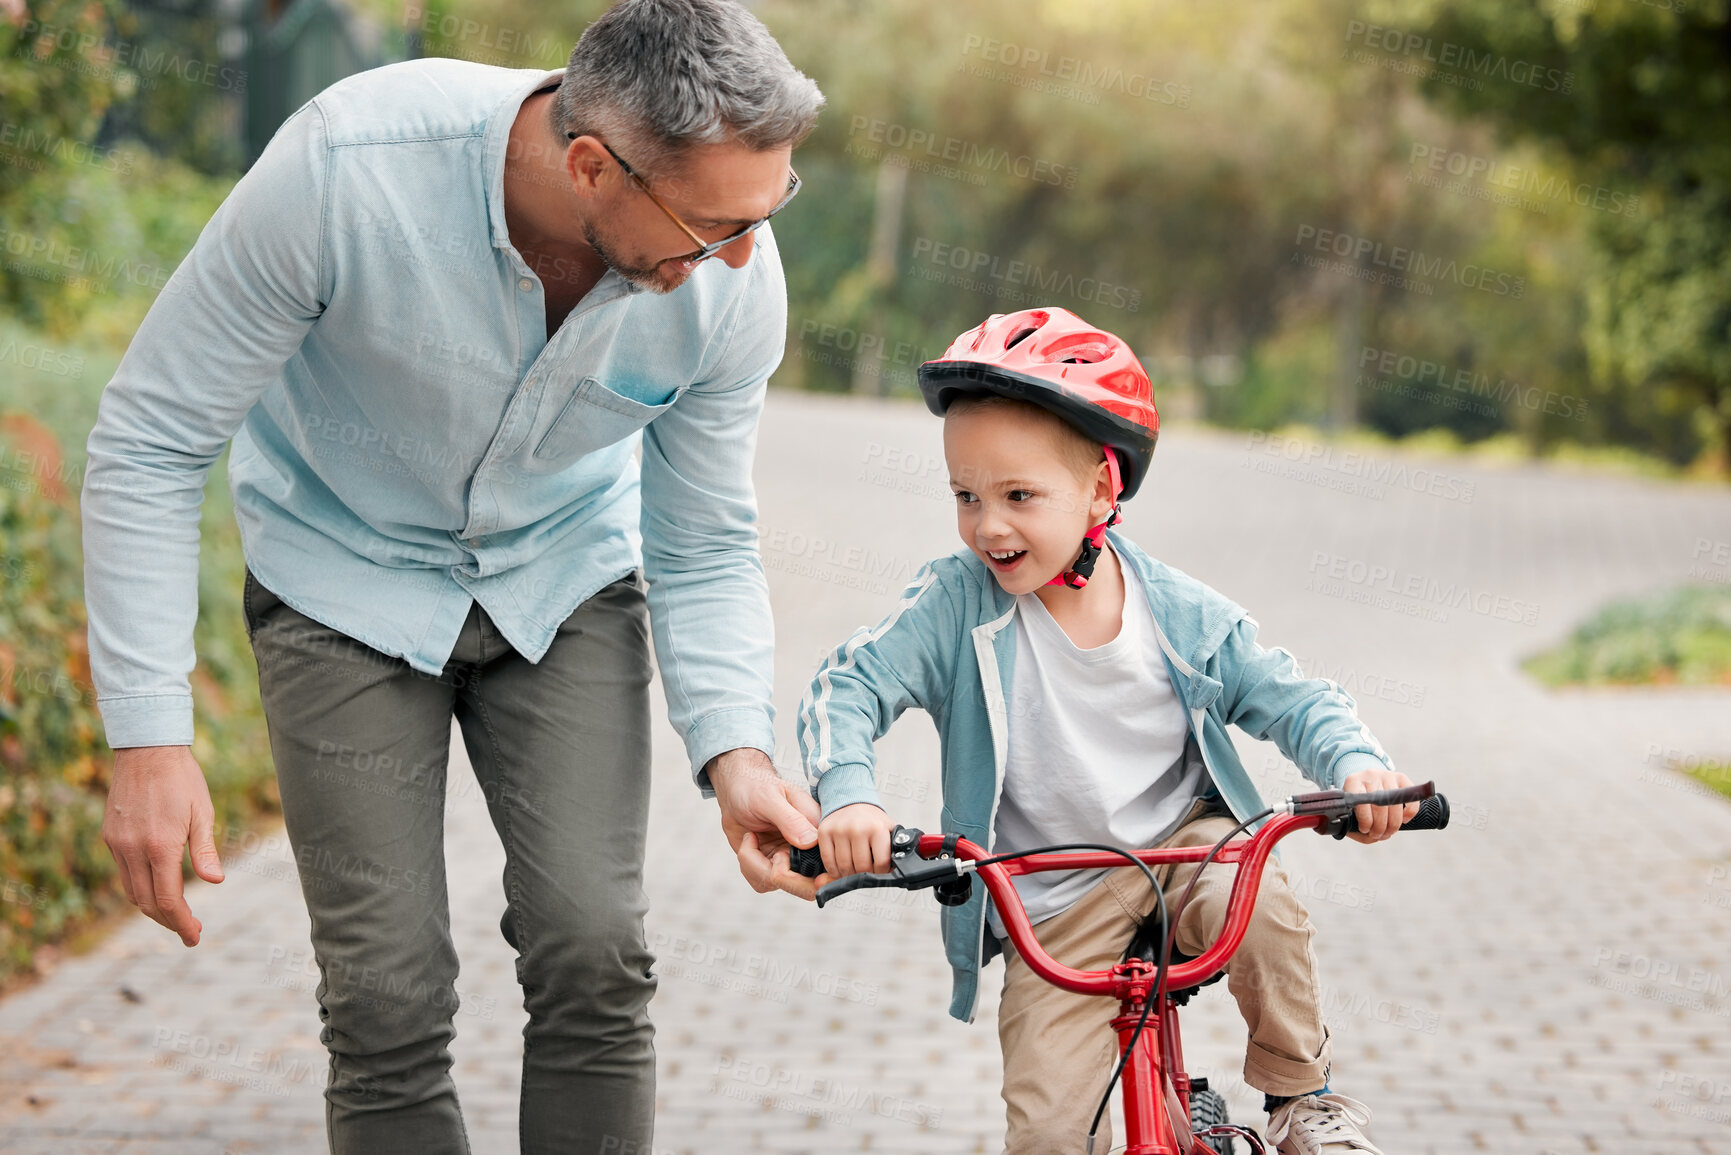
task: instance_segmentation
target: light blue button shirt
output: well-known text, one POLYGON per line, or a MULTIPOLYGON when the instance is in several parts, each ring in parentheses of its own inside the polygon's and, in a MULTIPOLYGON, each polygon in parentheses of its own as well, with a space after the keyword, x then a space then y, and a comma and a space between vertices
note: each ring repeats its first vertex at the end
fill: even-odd
POLYGON ((503 177, 509 133, 522 101, 563 74, 424 58, 360 73, 331 86, 291 116, 211 219, 148 313, 100 400, 82 498, 91 663, 101 714, 112 747, 191 743, 199 504, 208 468, 232 438, 229 476, 246 559, 258 580, 294 609, 430 674, 442 670, 473 602, 480 602, 514 649, 536 662, 575 606, 641 564, 648 582, 653 638, 670 711, 696 772, 715 754, 744 745, 772 751, 772 621, 757 539, 751 468, 766 381, 784 352, 786 287, 771 229, 761 228, 745 268, 707 260, 669 295, 640 289, 609 269, 548 340, 542 284, 507 236, 503 177))

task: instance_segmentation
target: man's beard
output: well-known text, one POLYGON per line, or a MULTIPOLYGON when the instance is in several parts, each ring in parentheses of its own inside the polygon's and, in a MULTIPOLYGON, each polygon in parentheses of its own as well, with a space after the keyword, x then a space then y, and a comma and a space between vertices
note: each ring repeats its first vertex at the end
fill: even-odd
POLYGON ((683 284, 688 276, 679 276, 677 280, 671 280, 669 274, 663 270, 660 263, 647 266, 635 265, 624 261, 615 256, 601 239, 592 222, 584 221, 584 239, 606 266, 626 280, 660 294, 671 292, 683 284))

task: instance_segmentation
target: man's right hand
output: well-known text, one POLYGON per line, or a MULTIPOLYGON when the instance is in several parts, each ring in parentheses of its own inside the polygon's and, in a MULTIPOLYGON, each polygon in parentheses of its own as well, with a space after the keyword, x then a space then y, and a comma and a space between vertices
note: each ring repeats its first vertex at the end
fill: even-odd
POLYGON ((818 886, 830 880, 827 875, 811 880, 789 869, 790 847, 817 845, 820 806, 807 790, 780 778, 768 755, 754 748, 738 748, 717 756, 705 766, 720 807, 723 830, 738 859, 742 873, 759 894, 780 889, 811 901, 818 886))
POLYGON ((194 871, 208 882, 222 882, 224 875, 213 837, 214 810, 205 778, 188 746, 154 746, 116 749, 101 835, 116 860, 128 899, 146 915, 177 933, 188 948, 199 943, 202 925, 184 901, 181 872, 182 855, 190 844, 194 871))

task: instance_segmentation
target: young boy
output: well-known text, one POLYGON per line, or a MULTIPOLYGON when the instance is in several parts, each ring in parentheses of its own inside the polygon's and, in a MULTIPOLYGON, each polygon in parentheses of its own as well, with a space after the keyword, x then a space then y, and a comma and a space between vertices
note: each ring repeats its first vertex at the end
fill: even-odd
MULTIPOLYGON (((1149 378, 1124 341, 1056 307, 992 316, 919 371, 927 406, 945 419, 944 442, 964 550, 925 565, 882 623, 855 633, 819 670, 802 703, 797 733, 822 814, 818 843, 829 876, 888 869, 890 821, 873 788, 873 743, 908 706, 922 707, 934 718, 942 745, 943 827, 998 852, 1080 840, 1125 846, 1210 845, 1264 805, 1225 732, 1228 722, 1275 743, 1317 784, 1359 791, 1409 785, 1354 713, 1354 701, 1332 681, 1301 678, 1289 653, 1256 645, 1257 622, 1223 595, 1152 558, 1108 528, 1145 478, 1159 427, 1149 378)), ((1110 997, 1072 995, 1044 982, 1020 959, 981 886, 966 904, 942 910, 943 941, 953 972, 952 1016, 973 1021, 981 966, 999 952, 1007 957, 999 1020, 1010 1155, 1078 1152, 1118 1054, 1110 997)), ((1250 1031, 1244 1079, 1266 1095, 1269 1140, 1282 1152, 1327 1155, 1377 1151, 1365 1135, 1369 1109, 1328 1089, 1330 1055, 1307 916, 1277 865, 1269 862, 1249 931, 1228 969, 1228 984, 1250 1031)), ((1044 948, 1076 968, 1107 968, 1120 958, 1156 899, 1137 867, 1021 876, 1016 885, 1044 948)), ((1235 867, 1206 869, 1180 919, 1175 949, 1197 956, 1218 936, 1235 867)), ((1385 840, 1418 807, 1359 807, 1364 842, 1385 840)), ((1175 904, 1194 866, 1159 869, 1166 902, 1175 904)), ((1096 1150, 1110 1150, 1109 1116, 1096 1150)))

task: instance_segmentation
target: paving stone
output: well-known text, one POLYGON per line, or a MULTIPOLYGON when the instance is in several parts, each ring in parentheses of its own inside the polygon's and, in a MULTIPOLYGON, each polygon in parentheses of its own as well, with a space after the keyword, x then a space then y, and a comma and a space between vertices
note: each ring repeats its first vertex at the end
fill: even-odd
MULTIPOLYGON (((1550 693, 1529 682, 1517 665, 1609 598, 1687 582, 1698 541, 1731 541, 1731 500, 1722 489, 1371 454, 1471 483, 1471 500, 1448 501, 1394 482, 1376 499, 1261 472, 1264 441, 1177 425, 1164 431, 1149 483, 1127 510, 1125 532, 1159 558, 1213 584, 1257 617, 1262 638, 1344 685, 1403 772, 1436 780, 1456 805, 1454 827, 1373 847, 1297 835, 1281 852, 1310 909, 1336 1051, 1334 1086, 1372 1105, 1378 1138, 1389 1152, 1731 1153, 1731 1124, 1686 1089, 1731 1081, 1731 871, 1731 806, 1666 768, 1665 759, 1731 755, 1731 693, 1721 690, 1550 693), (1470 595, 1439 621, 1366 585, 1315 586, 1339 558, 1470 595), (1513 601, 1536 609, 1534 625, 1498 617, 1513 601)), ((655 732, 648 931, 657 955, 658 1155, 810 1151, 999 1152, 1004 1128, 995 1024, 1000 966, 989 967, 975 1024, 948 1019, 948 988, 930 895, 856 894, 823 911, 781 895, 757 896, 737 874, 710 803, 698 798, 670 727, 655 732)), ((0 1002, 0 1150, 10 1153, 322 1153, 325 1063, 311 976, 285 964, 311 946, 298 880, 280 852, 227 857, 228 881, 189 888, 206 940, 191 951, 139 916, 40 983, 0 1002), (188 1061, 179 1032, 261 1050, 278 1061, 276 1077, 188 1061)), ((938 424, 919 407, 774 393, 766 410, 757 463, 764 559, 777 618, 777 729, 790 770, 796 705, 821 654, 862 624, 877 620, 921 562, 956 548, 938 424), (918 471, 883 468, 891 450, 918 471)), ((454 1073, 475 1152, 515 1151, 523 1017, 512 952, 499 933, 503 855, 477 790, 447 799, 450 908, 466 989, 493 1004, 490 1017, 458 1013, 454 1073)), ((1261 1124, 1260 1094, 1241 1082, 1245 1029, 1225 991, 1212 987, 1183 1012, 1186 1058, 1226 1094, 1235 1119, 1261 1124)), ((909 716, 879 746, 884 796, 897 821, 938 830, 937 743, 930 724, 909 716)), ((1246 763, 1271 798, 1306 786, 1271 745, 1240 737, 1246 763)), ((451 781, 471 773, 456 743, 451 781)))

